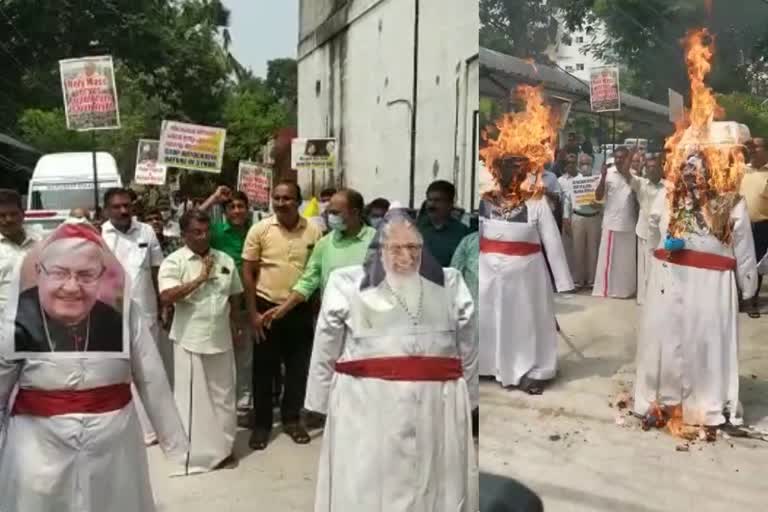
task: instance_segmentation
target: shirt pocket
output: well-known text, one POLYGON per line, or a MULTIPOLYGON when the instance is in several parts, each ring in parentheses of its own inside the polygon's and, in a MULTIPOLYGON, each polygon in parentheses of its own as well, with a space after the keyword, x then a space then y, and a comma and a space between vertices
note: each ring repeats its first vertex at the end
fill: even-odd
POLYGON ((129 264, 131 268, 140 271, 148 268, 149 247, 148 243, 140 242, 137 246, 132 249, 129 259, 129 264))

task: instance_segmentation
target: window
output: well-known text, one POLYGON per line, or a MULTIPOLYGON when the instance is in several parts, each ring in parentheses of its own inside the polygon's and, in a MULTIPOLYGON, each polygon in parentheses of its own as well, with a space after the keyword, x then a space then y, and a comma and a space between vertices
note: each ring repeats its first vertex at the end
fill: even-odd
POLYGON ((574 69, 573 66, 567 65, 566 64, 565 69, 567 72, 571 72, 575 70, 574 69))
POLYGON ((576 37, 576 42, 577 44, 582 43, 584 43, 584 37, 578 36, 580 37, 576 37))
POLYGON ((576 64, 576 70, 579 71, 583 71, 584 69, 584 64, 576 64))

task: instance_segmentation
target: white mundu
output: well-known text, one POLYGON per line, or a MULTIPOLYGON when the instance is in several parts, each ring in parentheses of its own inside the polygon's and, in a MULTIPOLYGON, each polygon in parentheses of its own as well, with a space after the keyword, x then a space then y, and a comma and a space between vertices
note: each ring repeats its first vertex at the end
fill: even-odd
MULTIPOLYGON (((700 261, 697 266, 652 258, 644 308, 639 332, 634 403, 635 412, 644 415, 653 401, 665 406, 682 404, 685 423, 716 426, 725 422, 724 412, 728 411, 730 423, 737 425, 743 421, 739 399, 738 344, 739 339, 737 283, 744 296, 749 297, 755 293, 757 277, 753 240, 745 202, 741 199, 731 211, 732 243, 728 246, 710 234, 689 234, 685 236, 685 250, 696 251, 698 258, 705 258, 731 270, 704 268, 700 261)), ((649 220, 649 242, 656 248, 663 248, 663 234, 667 233, 670 216, 665 194, 660 194, 654 204, 649 220)))
POLYGON ((592 295, 600 297, 629 298, 635 295, 637 289, 636 260, 636 239, 635 232, 638 215, 635 197, 628 182, 615 167, 608 170, 605 182, 605 204, 600 247, 593 291, 592 295))

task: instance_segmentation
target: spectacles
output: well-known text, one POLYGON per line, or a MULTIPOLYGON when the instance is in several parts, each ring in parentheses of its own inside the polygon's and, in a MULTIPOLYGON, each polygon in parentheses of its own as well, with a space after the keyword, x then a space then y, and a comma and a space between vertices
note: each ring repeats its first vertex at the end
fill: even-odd
POLYGON ((394 253, 398 253, 402 251, 406 251, 412 253, 416 253, 421 252, 423 248, 423 244, 387 244, 383 247, 389 252, 394 253))
POLYGON ((69 270, 58 268, 51 270, 46 269, 41 263, 40 267, 48 278, 52 280, 54 283, 61 284, 68 282, 70 279, 74 279, 78 284, 85 285, 91 285, 97 282, 103 275, 105 271, 103 267, 98 271, 93 270, 89 271, 73 272, 69 270))

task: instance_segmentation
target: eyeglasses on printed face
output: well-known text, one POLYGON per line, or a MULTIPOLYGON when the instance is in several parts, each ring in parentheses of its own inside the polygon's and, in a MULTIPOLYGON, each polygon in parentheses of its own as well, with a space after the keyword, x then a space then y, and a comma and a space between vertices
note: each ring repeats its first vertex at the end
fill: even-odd
POLYGON ((387 244, 383 246, 387 251, 394 254, 398 254, 404 251, 409 253, 414 254, 421 252, 423 248, 423 244, 387 244))
POLYGON ((50 270, 46 269, 41 263, 39 267, 48 278, 57 284, 62 284, 67 282, 71 279, 74 279, 78 284, 85 285, 91 285, 96 283, 103 275, 105 271, 104 266, 99 270, 94 270, 75 272, 67 269, 56 267, 50 270))

